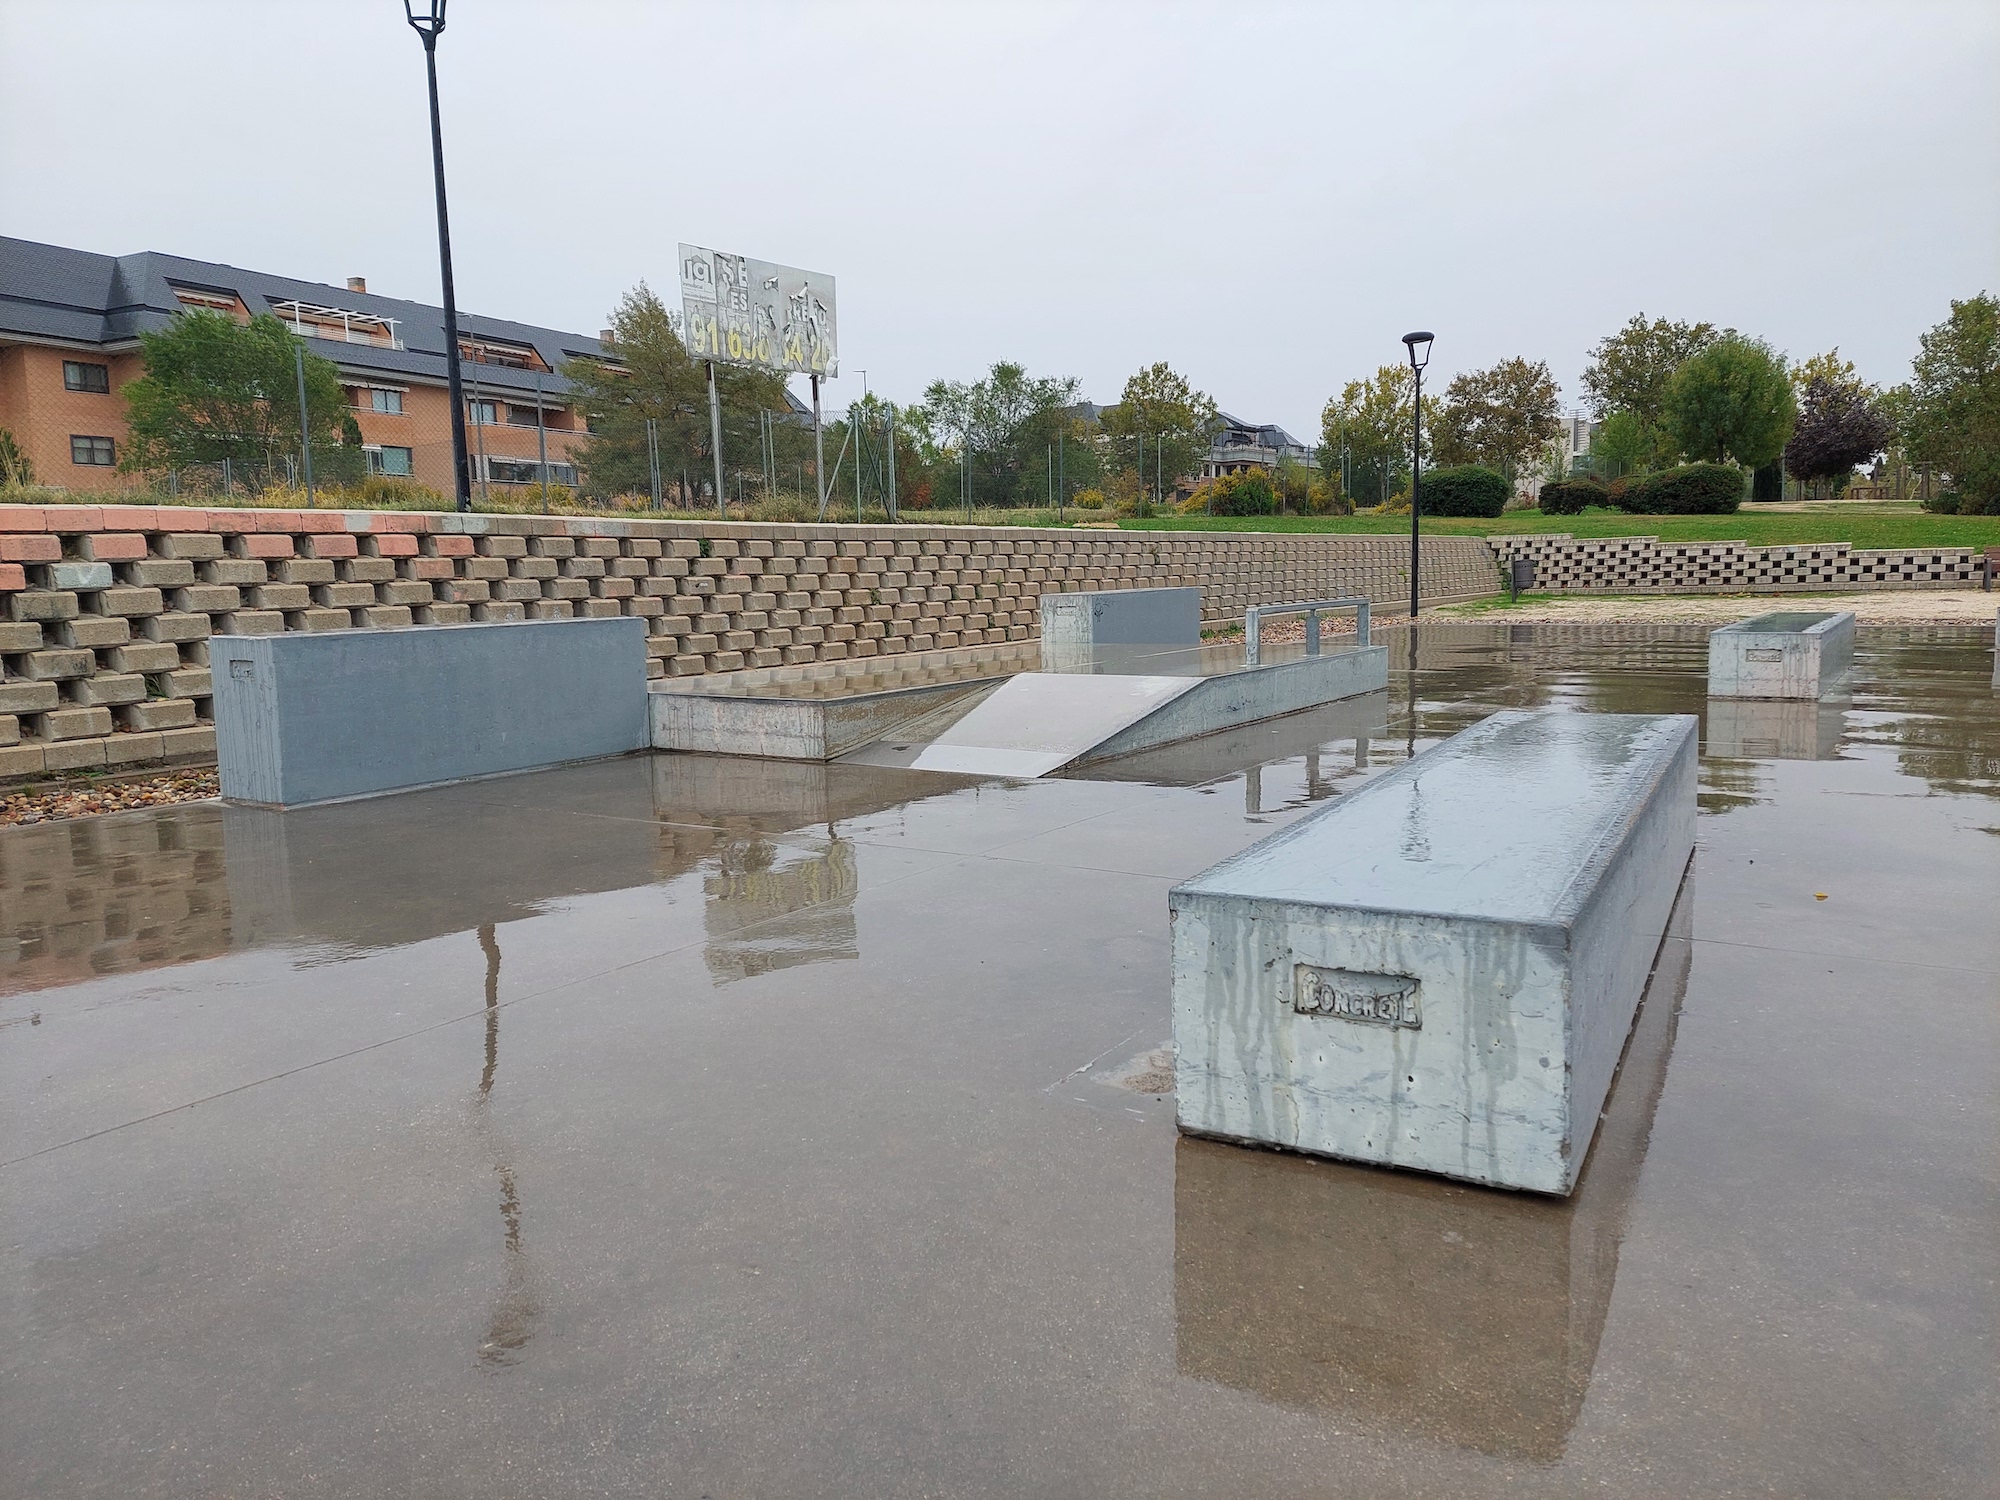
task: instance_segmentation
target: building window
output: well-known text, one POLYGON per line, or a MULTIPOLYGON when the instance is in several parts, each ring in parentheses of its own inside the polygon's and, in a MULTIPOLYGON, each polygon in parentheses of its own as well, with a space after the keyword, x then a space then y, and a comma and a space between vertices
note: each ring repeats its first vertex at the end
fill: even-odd
POLYGON ((472 400, 467 402, 468 418, 474 426, 495 425, 497 421, 496 403, 488 400, 472 400))
MULTIPOLYGON (((542 466, 536 461, 489 456, 486 462, 486 477, 490 482, 498 484, 539 484, 543 476, 542 466)), ((550 463, 547 467, 548 483, 573 486, 577 480, 574 465, 564 463, 550 463)))
POLYGON ((113 438, 104 436, 71 435, 72 464, 83 466, 115 466, 115 450, 113 438))
POLYGON ((387 414, 402 414, 404 410, 403 392, 376 388, 369 392, 371 409, 376 413, 387 414))
POLYGON ((96 393, 109 393, 108 366, 103 364, 65 360, 63 364, 65 389, 70 391, 96 393))
POLYGON ((386 446, 367 450, 369 473, 397 477, 409 477, 412 473, 412 448, 404 446, 386 446))

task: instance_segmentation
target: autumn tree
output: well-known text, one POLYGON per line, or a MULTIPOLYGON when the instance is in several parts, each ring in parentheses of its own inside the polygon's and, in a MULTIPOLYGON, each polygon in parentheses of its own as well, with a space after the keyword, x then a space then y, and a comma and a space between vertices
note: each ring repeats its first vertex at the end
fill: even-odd
POLYGON ((1545 362, 1516 358, 1503 361, 1487 369, 1459 373, 1447 384, 1445 398, 1435 416, 1432 444, 1435 461, 1446 466, 1482 465, 1499 471, 1510 483, 1561 431, 1558 387, 1545 362))
POLYGON ((1796 398, 1782 357, 1762 341, 1727 332, 1681 363, 1670 380, 1662 410, 1662 426, 1691 461, 1733 462, 1752 469, 1779 456, 1792 434, 1797 412, 1796 398))
POLYGON ((1857 465, 1868 463, 1883 452, 1894 438, 1894 426, 1880 403, 1880 390, 1861 380, 1852 362, 1841 359, 1837 348, 1796 365, 1790 372, 1799 407, 1794 433, 1783 449, 1785 470, 1794 477, 1836 496, 1844 488, 1857 465))
POLYGON ((1104 409, 1099 422, 1108 443, 1110 463, 1116 469, 1163 476, 1161 488, 1169 491, 1177 480, 1195 475, 1212 446, 1221 421, 1214 399, 1195 388, 1164 361, 1139 370, 1125 382, 1119 403, 1104 409))
POLYGON ((1359 503, 1372 504, 1385 500, 1408 480, 1411 444, 1413 375, 1407 364, 1383 364, 1370 379, 1347 382, 1339 396, 1329 399, 1322 411, 1321 460, 1331 486, 1344 492, 1359 503))
MULTIPOLYGON (((244 324, 218 311, 196 310, 180 313, 164 328, 139 334, 146 373, 123 387, 129 433, 121 466, 129 471, 157 471, 229 461, 240 471, 267 469, 300 450, 299 339, 277 317, 260 313, 244 324)), ((335 364, 305 350, 303 379, 316 474, 325 479, 356 479, 362 475, 361 438, 335 364)))
MULTIPOLYGON (((670 312, 644 282, 626 294, 609 318, 612 336, 602 358, 582 356, 566 361, 561 372, 572 386, 572 399, 590 417, 591 435, 574 453, 587 488, 595 494, 644 493, 651 487, 651 464, 645 422, 655 421, 663 480, 672 485, 684 475, 696 486, 713 475, 706 367, 688 354, 670 312)), ((716 368, 725 457, 740 471, 750 469, 749 455, 760 454, 756 468, 761 474, 762 412, 789 410, 783 376, 719 363, 716 368)), ((790 424, 781 424, 781 473, 810 449, 810 435, 790 424)))

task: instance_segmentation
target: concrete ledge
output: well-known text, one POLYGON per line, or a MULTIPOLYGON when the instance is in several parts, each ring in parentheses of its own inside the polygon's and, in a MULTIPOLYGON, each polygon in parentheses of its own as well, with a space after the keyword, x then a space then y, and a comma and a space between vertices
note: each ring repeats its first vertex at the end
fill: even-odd
POLYGON ((1833 612, 1775 612, 1719 628, 1709 636, 1708 693, 1714 698, 1815 699, 1848 670, 1852 660, 1855 615, 1850 611, 1833 612))
POLYGON ((1072 769, 1382 690, 1387 686, 1388 648, 1363 647, 1196 680, 1195 685, 1130 726, 1109 737, 1068 763, 1072 769))
POLYGON ((225 799, 256 805, 292 807, 504 774, 620 754, 646 747, 645 622, 637 618, 605 619, 213 638, 211 646, 221 786, 225 799))
POLYGON ((1181 1129, 1548 1194, 1572 1189, 1693 847, 1698 723, 1692 716, 1587 715, 1548 711, 1499 713, 1174 890, 1173 1014, 1181 1129))
POLYGON ((933 711, 960 700, 970 700, 992 691, 1001 679, 916 686, 823 699, 654 690, 649 695, 650 743, 654 749, 823 762, 895 733, 933 711))

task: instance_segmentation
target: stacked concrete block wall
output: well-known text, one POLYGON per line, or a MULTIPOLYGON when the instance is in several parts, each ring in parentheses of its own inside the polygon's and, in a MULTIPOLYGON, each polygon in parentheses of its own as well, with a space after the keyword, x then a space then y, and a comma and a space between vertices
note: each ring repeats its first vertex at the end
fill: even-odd
POLYGON ((1968 548, 1854 550, 1847 542, 1755 547, 1740 541, 1664 543, 1650 536, 1580 539, 1568 534, 1494 536, 1488 539, 1501 564, 1519 556, 1536 562, 1536 591, 1646 593, 1765 592, 1966 588, 1978 585, 1980 553, 1968 548))
MULTIPOLYGON (((1200 585, 1206 624, 1239 623, 1246 605, 1362 593, 1387 606, 1408 595, 1407 545, 1396 538, 953 527, 800 525, 435 513, 0 505, 0 777, 206 759, 215 753, 208 645, 211 636, 622 615, 646 618, 650 675, 686 675, 1032 640, 1037 636, 1043 592, 1200 585)), ((1479 538, 1441 537, 1424 541, 1426 600, 1490 596, 1497 587, 1492 551, 1479 538)))

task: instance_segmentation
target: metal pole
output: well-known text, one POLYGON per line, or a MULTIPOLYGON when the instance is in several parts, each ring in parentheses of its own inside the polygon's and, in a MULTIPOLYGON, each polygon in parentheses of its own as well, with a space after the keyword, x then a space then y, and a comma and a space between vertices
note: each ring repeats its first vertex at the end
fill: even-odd
POLYGON ((1164 434, 1159 432, 1156 436, 1156 506, 1163 505, 1163 446, 1164 434))
POLYGON ((1413 628, 1419 611, 1419 577, 1420 555, 1419 543, 1420 497, 1420 452, 1422 367, 1414 369, 1413 439, 1412 454, 1410 596, 1410 615, 1413 628))
POLYGON ((856 501, 856 520, 858 525, 862 520, 862 472, 864 459, 862 446, 863 438, 861 419, 855 407, 851 405, 848 414, 849 425, 855 441, 856 462, 855 475, 856 501))
POLYGON ((820 377, 815 373, 810 376, 811 386, 814 442, 815 448, 815 473, 817 506, 816 519, 823 520, 827 501, 824 467, 823 438, 820 397, 820 377))
POLYGON ((539 463, 540 467, 542 512, 548 514, 548 468, 545 420, 542 404, 542 384, 539 371, 535 379, 539 463))
POLYGON ((1057 490, 1056 507, 1058 523, 1062 522, 1066 485, 1064 474, 1064 441, 1066 434, 1059 429, 1057 448, 1057 490))
POLYGON ((446 366, 449 399, 451 404, 455 507, 461 512, 470 510, 470 481, 463 397, 459 372, 459 340, 449 235, 447 204, 435 55, 436 31, 420 31, 425 49, 434 160, 434 179, 440 255, 446 366))
POLYGON ((890 405, 885 422, 885 434, 887 445, 887 505, 890 521, 899 519, 897 506, 894 439, 895 434, 894 423, 895 409, 890 405))
POLYGON ((723 477, 722 438, 718 390, 714 361, 707 362, 708 396, 711 420, 711 430, 715 487, 719 513, 726 515, 726 496, 723 477))
POLYGON ((302 345, 295 342, 294 349, 301 425, 303 469, 309 509, 316 507, 310 453, 310 428, 307 409, 307 398, 302 345))
MULTIPOLYGON (((487 485, 487 468, 483 437, 485 422, 483 416, 474 424, 478 453, 481 503, 491 503, 487 485)), ((476 406, 481 403, 480 392, 476 372, 472 376, 473 400, 476 406)))

